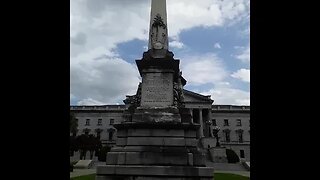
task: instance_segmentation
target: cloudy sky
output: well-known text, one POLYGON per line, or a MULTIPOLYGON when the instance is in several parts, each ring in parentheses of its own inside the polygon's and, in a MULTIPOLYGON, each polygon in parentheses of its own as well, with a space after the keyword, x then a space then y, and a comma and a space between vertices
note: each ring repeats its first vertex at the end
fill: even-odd
MULTIPOLYGON (((142 53, 146 50, 148 43, 148 32, 151 4, 151 0, 70 0, 70 52, 70 105, 79 105, 123 104, 122 100, 128 95, 134 95, 141 79, 134 60, 142 58, 142 53)), ((206 95, 211 95, 216 104, 250 105, 250 46, 249 42, 250 4, 249 0, 167 0, 167 9, 169 41, 169 50, 173 52, 176 59, 180 59, 180 67, 187 82, 185 89, 206 95)))

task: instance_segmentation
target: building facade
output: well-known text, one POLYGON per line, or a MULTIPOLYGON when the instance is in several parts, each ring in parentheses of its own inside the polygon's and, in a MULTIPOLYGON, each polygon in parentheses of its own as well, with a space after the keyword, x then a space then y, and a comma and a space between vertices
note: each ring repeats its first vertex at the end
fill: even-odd
MULTIPOLYGON (((250 161, 250 106, 217 105, 212 105, 213 101, 210 96, 206 96, 186 90, 184 90, 184 96, 185 108, 187 108, 191 114, 192 122, 200 124, 200 127, 197 134, 198 139, 201 140, 202 148, 209 149, 216 146, 216 140, 212 136, 209 129, 217 125, 220 129, 218 133, 220 139, 220 144, 226 148, 234 150, 241 159, 246 161, 250 161)), ((103 144, 114 145, 116 141, 116 128, 114 128, 112 124, 121 123, 124 119, 123 115, 126 109, 126 105, 104 105, 100 106, 70 106, 70 110, 74 113, 78 123, 78 130, 77 135, 84 134, 92 134, 96 136, 99 136, 103 144)))

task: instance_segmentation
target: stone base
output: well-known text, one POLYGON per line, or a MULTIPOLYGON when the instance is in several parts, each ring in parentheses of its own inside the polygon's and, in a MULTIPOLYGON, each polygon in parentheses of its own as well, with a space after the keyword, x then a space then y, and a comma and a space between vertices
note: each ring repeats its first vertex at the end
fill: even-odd
POLYGON ((174 107, 169 107, 163 108, 160 107, 156 108, 138 108, 136 109, 132 119, 132 122, 139 122, 154 123, 169 122, 180 123, 181 121, 180 113, 179 112, 178 108, 174 107))
POLYGON ((224 147, 213 147, 215 148, 210 148, 209 150, 211 158, 214 163, 228 163, 226 152, 226 148, 224 147))
POLYGON ((96 180, 213 180, 214 170, 210 167, 203 167, 181 166, 134 166, 112 165, 97 166, 96 180))

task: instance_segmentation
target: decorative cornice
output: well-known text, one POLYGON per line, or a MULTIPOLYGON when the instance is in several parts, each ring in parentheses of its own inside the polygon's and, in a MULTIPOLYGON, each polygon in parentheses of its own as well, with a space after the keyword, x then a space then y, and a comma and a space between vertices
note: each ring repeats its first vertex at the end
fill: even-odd
MULTIPOLYGON (((185 89, 183 89, 183 93, 200 99, 203 100, 203 101, 198 101, 203 103, 203 102, 204 100, 206 102, 211 104, 215 101, 213 100, 212 100, 210 95, 207 95, 207 96, 196 93, 185 89)), ((189 103, 193 103, 193 102, 187 102, 189 103)), ((195 102, 194 103, 198 103, 199 102, 195 102)))

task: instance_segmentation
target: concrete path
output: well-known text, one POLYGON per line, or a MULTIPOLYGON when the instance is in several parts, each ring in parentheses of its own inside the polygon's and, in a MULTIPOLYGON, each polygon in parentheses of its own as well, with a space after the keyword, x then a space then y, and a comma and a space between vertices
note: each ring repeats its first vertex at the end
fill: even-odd
POLYGON ((249 177, 250 177, 250 171, 217 171, 219 170, 213 172, 218 173, 224 173, 235 174, 244 176, 249 177))
POLYGON ((86 175, 93 174, 97 173, 96 172, 96 168, 91 169, 93 168, 89 169, 74 169, 73 172, 70 172, 70 178, 75 177, 86 175))

